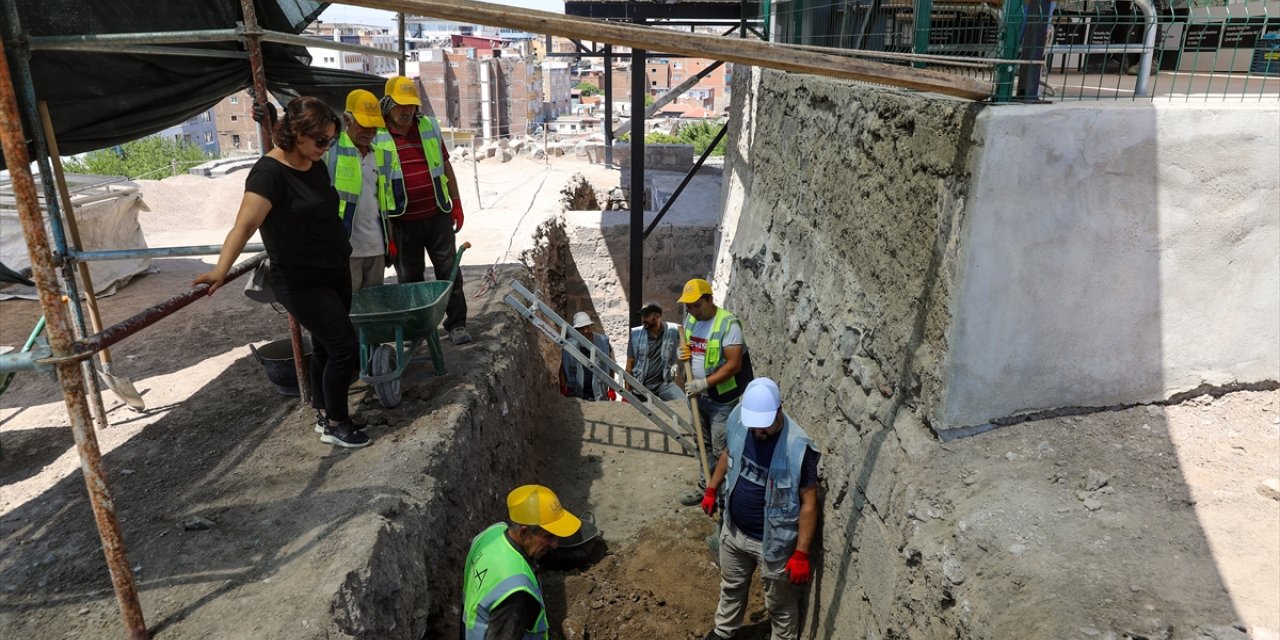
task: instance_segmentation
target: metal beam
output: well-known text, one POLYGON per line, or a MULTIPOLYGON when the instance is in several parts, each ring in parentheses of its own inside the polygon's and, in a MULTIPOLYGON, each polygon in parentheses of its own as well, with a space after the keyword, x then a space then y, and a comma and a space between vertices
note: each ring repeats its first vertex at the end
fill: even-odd
POLYGON ((706 148, 673 193, 666 201, 653 220, 645 230, 644 235, 645 240, 649 236, 702 166, 726 134, 728 124, 724 124, 720 129, 712 141, 706 148))
POLYGON ((985 99, 992 93, 991 84, 985 80, 926 69, 916 69, 799 49, 784 44, 690 34, 644 26, 614 23, 470 0, 349 0, 347 4, 516 29, 608 43, 634 49, 657 50, 767 68, 922 90, 971 99, 985 99))
POLYGON ((644 185, 645 168, 644 157, 644 97, 647 93, 644 49, 633 49, 631 72, 631 112, 637 123, 636 134, 631 135, 630 150, 630 181, 629 204, 630 209, 628 306, 630 327, 640 326, 639 308, 643 305, 643 267, 644 185))

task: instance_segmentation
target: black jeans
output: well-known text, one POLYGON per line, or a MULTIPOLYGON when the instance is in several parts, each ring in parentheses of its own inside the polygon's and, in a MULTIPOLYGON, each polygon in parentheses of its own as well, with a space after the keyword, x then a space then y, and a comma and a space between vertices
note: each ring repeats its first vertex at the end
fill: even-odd
POLYGON ((331 269, 272 269, 270 282, 275 297, 311 335, 313 350, 310 360, 310 383, 313 407, 324 410, 330 421, 347 422, 350 416, 347 403, 348 389, 358 362, 358 345, 354 328, 349 318, 352 296, 349 267, 345 262, 331 269))
MULTIPOLYGON (((425 263, 424 254, 430 258, 436 280, 447 280, 457 258, 456 241, 452 217, 447 213, 439 212, 425 219, 411 220, 393 219, 398 254, 396 266, 399 283, 421 282, 425 280, 425 263)), ((447 302, 444 326, 446 330, 466 326, 467 308, 461 269, 459 269, 447 302)))

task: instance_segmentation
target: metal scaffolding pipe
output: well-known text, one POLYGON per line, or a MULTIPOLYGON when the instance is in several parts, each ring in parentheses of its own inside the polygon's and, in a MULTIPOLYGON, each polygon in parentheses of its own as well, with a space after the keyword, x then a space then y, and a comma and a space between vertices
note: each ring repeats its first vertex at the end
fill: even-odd
POLYGON ((241 51, 231 51, 182 47, 132 45, 94 44, 67 46, 56 45, 41 47, 41 50, 58 51, 92 51, 106 53, 149 55, 163 55, 193 57, 239 59, 246 59, 248 55, 241 51))
POLYGON ((52 36, 28 36, 31 50, 60 50, 91 49, 105 44, 122 45, 143 45, 176 44, 203 42, 237 41, 242 37, 235 28, 220 29, 104 34, 52 36))
MULTIPOLYGON (((101 456, 93 427, 85 391, 86 383, 79 363, 69 359, 56 366, 69 416, 82 471, 116 597, 130 640, 143 640, 149 637, 101 456)), ((0 142, 10 173, 19 217, 23 230, 43 312, 48 320, 47 331, 53 353, 57 356, 70 355, 73 349, 73 342, 47 238, 27 152, 14 84, 9 70, 8 53, 0 46, 0 142)), ((11 28, 17 30, 15 2, 6 2, 7 18, 11 28)), ((26 69, 25 60, 19 59, 19 68, 26 69)))
MULTIPOLYGON (((69 250, 65 259, 74 262, 86 262, 150 258, 161 258, 194 256, 217 255, 221 253, 222 245, 202 245, 198 246, 168 247, 109 250, 85 251, 69 250)), ((257 253, 265 250, 264 245, 257 243, 246 244, 242 253, 257 253)))
MULTIPOLYGON (((104 348, 108 348, 143 329, 150 326, 198 300, 207 296, 208 285, 202 284, 171 297, 99 332, 75 343, 75 355, 73 359, 83 359, 104 348)), ((229 272, 224 282, 229 282, 252 270, 267 257, 264 252, 236 265, 229 272)), ((56 363, 61 359, 56 356, 50 360, 56 363)))
MULTIPOLYGON (((19 50, 16 60, 20 84, 15 86, 23 98, 19 103, 32 127, 31 136, 36 154, 35 158, 44 192, 49 225, 58 255, 65 255, 69 250, 54 172, 51 164, 48 144, 44 134, 33 78, 30 71, 28 51, 19 50)), ((57 263, 62 272, 62 281, 67 293, 66 300, 72 311, 72 325, 78 338, 90 333, 81 300, 79 286, 74 265, 65 262, 57 263)), ((97 377, 90 362, 83 365, 82 376, 85 381, 95 419, 103 428, 108 424, 97 377)), ((5 35, 17 41, 21 33, 20 19, 15 2, 6 2, 6 15, 10 32, 5 35)))
MULTIPOLYGON (((259 29, 253 0, 241 0, 245 46, 249 54, 251 74, 254 90, 254 102, 265 110, 267 99, 267 86, 259 37, 263 32, 259 29)), ((304 364, 304 350, 302 340, 301 328, 294 316, 290 313, 287 320, 301 400, 304 405, 310 402, 311 392, 304 364)), ((264 155, 273 148, 271 133, 267 119, 263 118, 259 123, 259 130, 261 138, 261 150, 264 155)))
POLYGON ((267 30, 251 30, 246 26, 244 33, 246 37, 257 35, 263 41, 307 47, 314 47, 351 52, 380 57, 395 58, 400 56, 399 51, 390 51, 367 46, 347 44, 342 42, 322 39, 267 30))

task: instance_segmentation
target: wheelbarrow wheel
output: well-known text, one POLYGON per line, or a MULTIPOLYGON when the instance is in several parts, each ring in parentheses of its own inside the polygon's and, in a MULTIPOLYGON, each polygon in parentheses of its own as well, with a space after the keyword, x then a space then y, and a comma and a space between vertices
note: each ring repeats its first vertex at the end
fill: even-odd
MULTIPOLYGON (((393 346, 386 343, 377 347, 372 358, 371 371, 374 376, 379 376, 394 373, 397 368, 397 349, 393 346)), ((402 396, 401 379, 397 377, 391 380, 374 384, 374 390, 382 406, 388 409, 395 408, 400 403, 402 396)))

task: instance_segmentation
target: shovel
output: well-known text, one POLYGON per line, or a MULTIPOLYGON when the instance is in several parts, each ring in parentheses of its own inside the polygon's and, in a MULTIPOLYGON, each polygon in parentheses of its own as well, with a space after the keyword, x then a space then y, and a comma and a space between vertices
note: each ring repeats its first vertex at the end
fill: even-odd
MULTIPOLYGON (((78 252, 82 246, 73 206, 61 163, 55 136, 45 103, 41 101, 38 105, 45 134, 49 154, 73 249, 78 252)), ((145 402, 131 381, 127 378, 113 375, 111 369, 112 363, 109 349, 103 348, 99 353, 101 367, 98 371, 99 377, 103 384, 131 408, 137 411, 143 411, 146 407, 145 402)), ((88 264, 82 261, 77 263, 78 269, 83 282, 90 315, 91 326, 95 333, 103 330, 95 293, 88 264)))
MULTIPOLYGON (((710 448, 710 443, 704 443, 701 416, 697 403, 697 396, 690 396, 689 401, 698 448, 701 466, 704 479, 709 484, 711 480, 711 471, 705 451, 710 448)), ((722 519, 721 511, 717 510, 713 516, 716 526, 714 532, 706 540, 713 557, 718 561, 719 555, 719 535, 722 519)), ((691 362, 686 360, 683 364, 686 381, 693 379, 691 362)), ((684 347, 688 347, 688 339, 684 328, 680 327, 679 332, 681 343, 684 347)))

